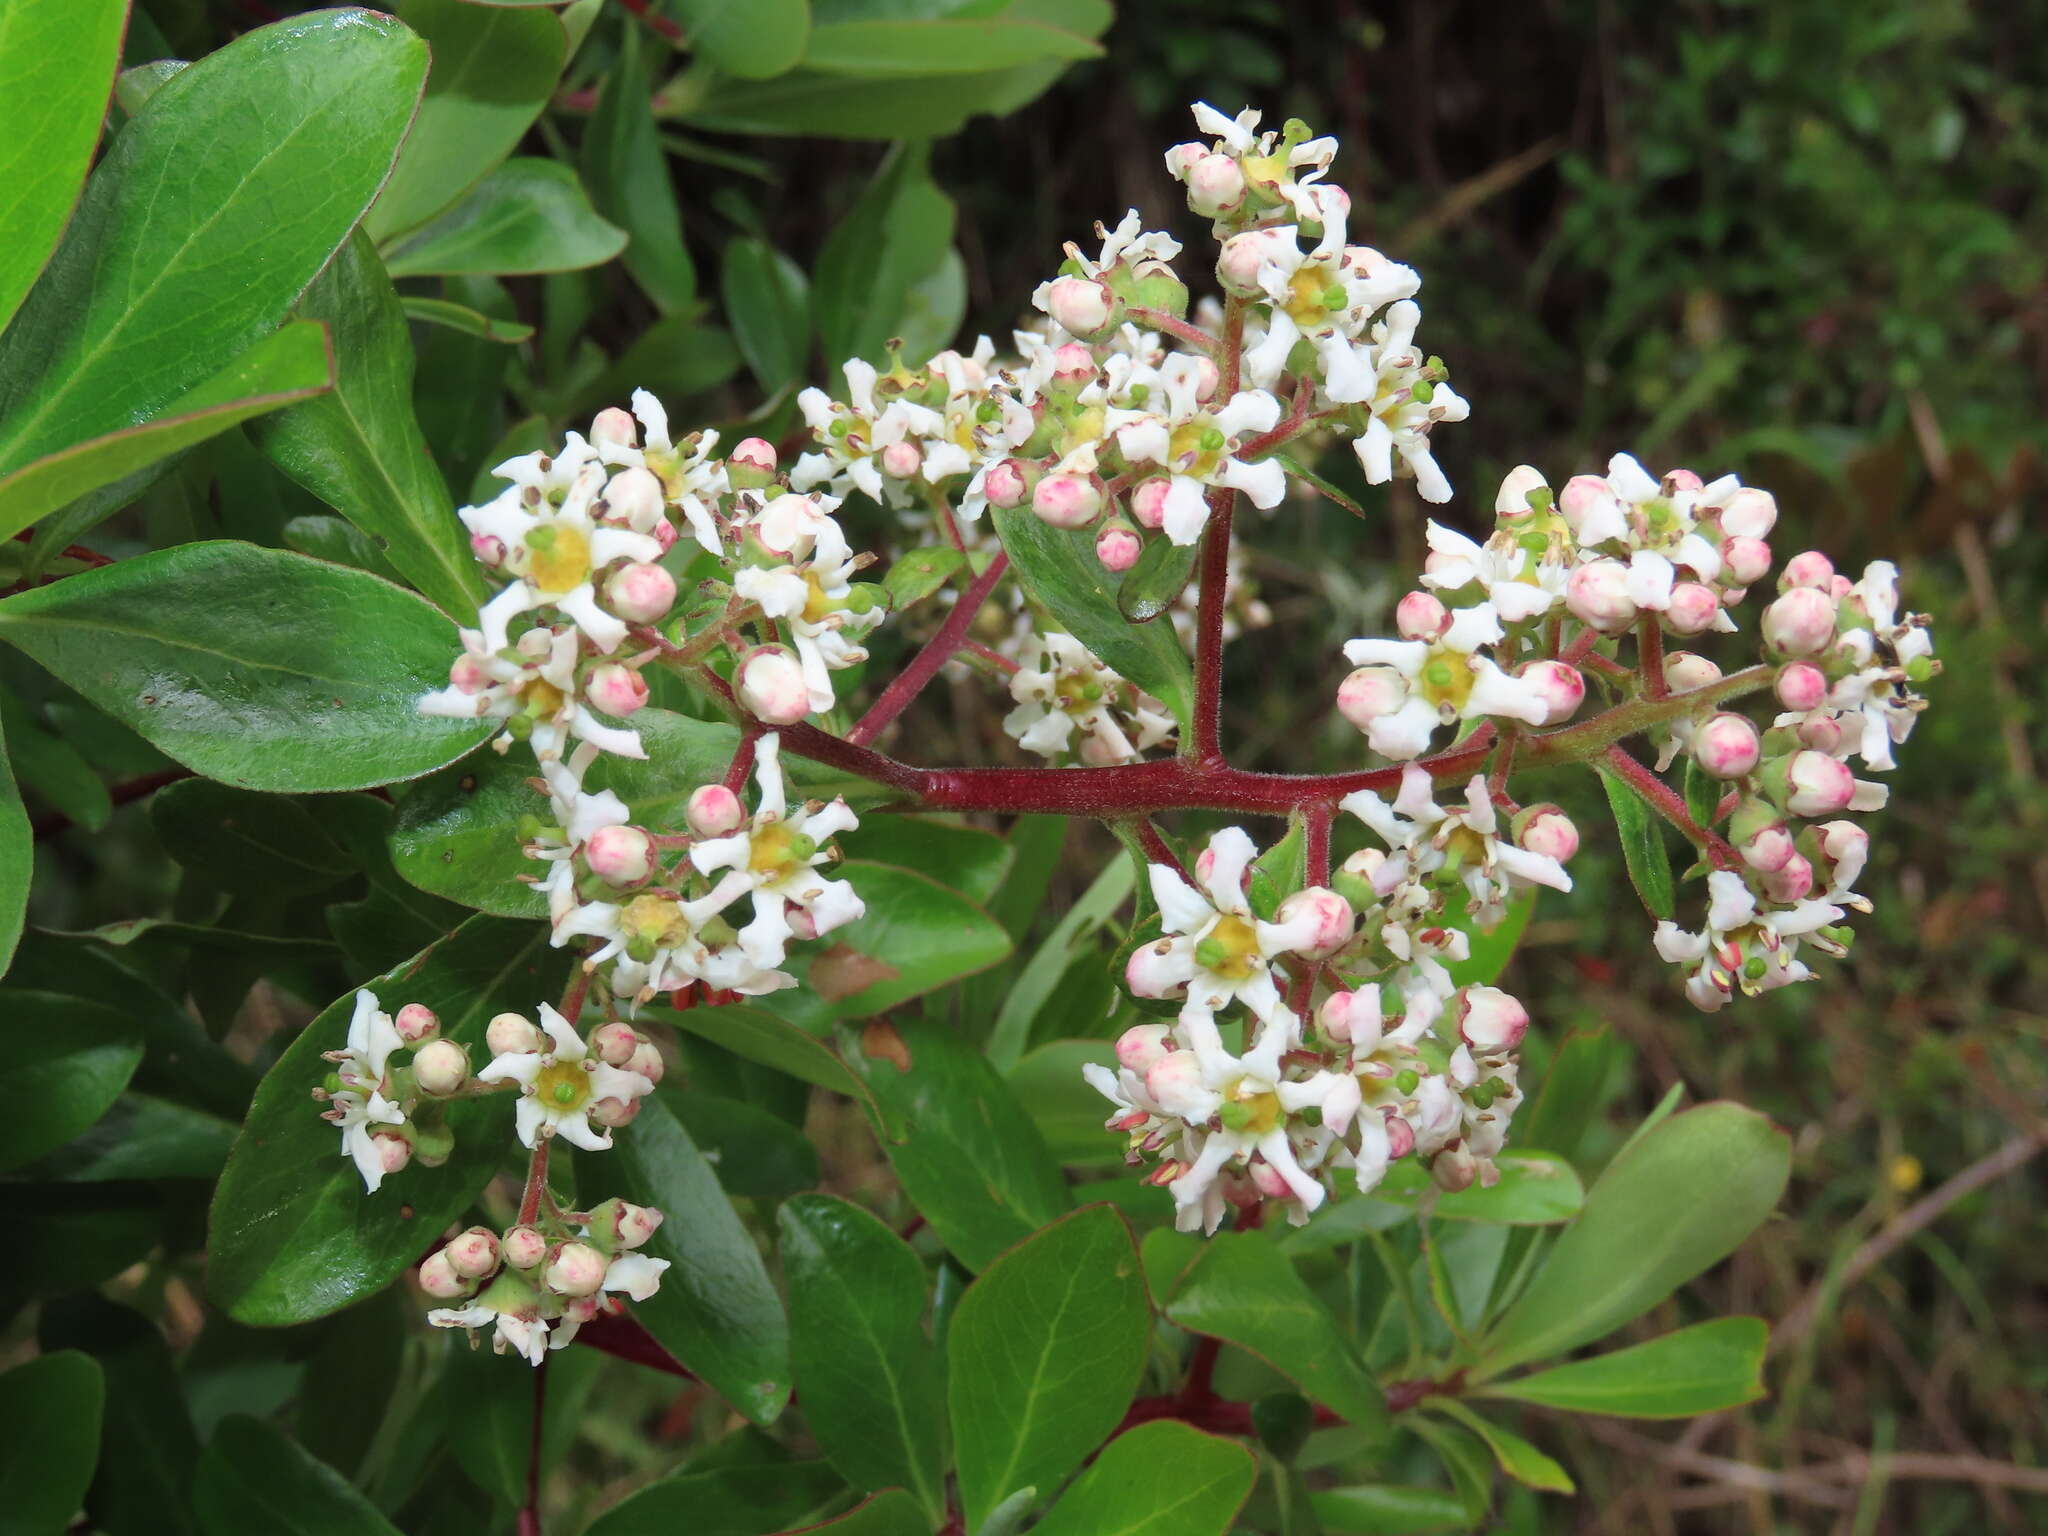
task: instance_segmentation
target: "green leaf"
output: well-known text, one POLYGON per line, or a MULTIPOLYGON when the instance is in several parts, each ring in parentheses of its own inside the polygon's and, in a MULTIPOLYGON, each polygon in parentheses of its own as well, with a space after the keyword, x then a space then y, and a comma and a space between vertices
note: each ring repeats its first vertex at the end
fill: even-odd
POLYGON ((402 577, 453 616, 468 623, 487 590, 412 409, 414 355, 402 308, 366 234, 355 234, 301 299, 296 312, 329 328, 337 365, 333 392, 269 417, 251 427, 251 439, 287 476, 359 526, 402 577))
POLYGON ((731 1196, 779 1201, 819 1184, 820 1162, 816 1146, 794 1125, 746 1100, 670 1084, 662 1089, 664 1099, 713 1167, 722 1188, 731 1196))
POLYGON ((401 19, 431 45, 432 65, 416 119, 388 184, 365 220, 366 231, 380 243, 418 225, 447 207, 515 149, 553 92, 566 57, 566 39, 560 20, 549 12, 454 0, 401 0, 395 7, 401 19))
POLYGON ((357 10, 321 12, 251 31, 168 80, 114 142, 90 182, 65 240, 0 344, 0 473, 70 444, 125 429, 159 414, 270 332, 349 232, 385 178, 418 98, 426 66, 426 45, 392 19, 357 10))
POLYGON ((1225 1536, 1249 1492, 1256 1474, 1256 1460, 1245 1447, 1170 1419, 1135 1426, 1112 1441, 1033 1529, 1037 1536, 1225 1536))
POLYGON ((1225 1233, 1212 1238, 1199 1259, 1188 1269, 1164 1311, 1168 1319, 1193 1332, 1219 1338, 1255 1354, 1295 1382, 1311 1400, 1328 1405, 1372 1438, 1384 1433, 1388 1420, 1383 1395, 1354 1346, 1325 1306, 1310 1292, 1290 1261, 1271 1240, 1257 1233, 1225 1233))
POLYGON ((929 1536, 933 1523, 910 1494, 901 1489, 891 1489, 876 1495, 842 1516, 803 1529, 804 1536, 911 1536, 929 1536))
POLYGON ((136 1027, 126 1015, 105 1005, 51 992, 6 989, 0 995, 0 1100, 10 1107, 0 1122, 0 1169, 15 1168, 63 1145, 91 1127, 114 1103, 142 1060, 143 1045, 136 1027))
POLYGON ((1287 833, 1256 859, 1251 867, 1246 897, 1257 915, 1272 921, 1280 902, 1306 885, 1306 825, 1304 817, 1290 817, 1287 833))
POLYGON ((859 828, 838 838, 843 853, 850 859, 899 865, 911 868, 979 903, 986 903, 1000 887, 1011 866, 1014 852, 1005 839, 984 831, 926 815, 881 814, 868 817, 859 828))
POLYGON ((869 1088, 845 1063, 829 1043, 787 1021, 758 1008, 740 1003, 715 1007, 694 1007, 681 1011, 653 1008, 650 1015, 704 1038, 741 1057, 810 1084, 872 1104, 869 1088))
POLYGON ((1670 920, 1675 913, 1675 894, 1668 852, 1665 845, 1662 820, 1618 774, 1596 763, 1614 820, 1629 876, 1646 910, 1655 918, 1670 920))
POLYGON ((8 189, 9 236, 0 247, 0 331, 4 329, 52 253, 77 200, 99 138, 121 52, 128 0, 14 0, 0 11, 0 56, 10 67, 0 70, 0 96, 9 102, 9 133, 0 148, 0 185, 8 189))
MULTIPOLYGON (((88 1355, 74 1350, 60 1350, 40 1355, 0 1375, 0 1418, 10 1429, 0 1440, 0 1487, 7 1489, 7 1508, 0 1515, 0 1531, 7 1536, 32 1536, 65 1531, 84 1500, 99 1450, 105 1384, 100 1366, 88 1355)), ((0 43, 5 43, 7 29, 0 26, 0 43)))
POLYGON ((765 394, 773 396, 807 369, 812 333, 808 282, 801 268, 758 238, 743 236, 730 241, 724 253, 722 286, 726 317, 740 351, 765 394))
MULTIPOLYGON (((343 1047, 355 1001, 353 991, 330 1005, 294 1039, 260 1084, 211 1204, 207 1281, 209 1293, 238 1320, 258 1326, 283 1326, 327 1315, 381 1288, 419 1259, 441 1229, 464 1212, 515 1144, 512 1135, 512 1105, 502 1096, 455 1102, 447 1112, 456 1147, 445 1165, 432 1169, 415 1161, 372 1196, 309 1095, 328 1072, 321 1053, 343 1047)), ((479 916, 397 969, 363 983, 391 1011, 417 1000, 440 1014, 444 1035, 469 1047, 473 1065, 482 1065, 484 1029, 490 1017, 505 1010, 531 1014, 539 1003, 559 995, 568 966, 567 955, 548 949, 545 928, 479 916)))
MULTIPOLYGON (((641 1252, 671 1261, 656 1295, 634 1305, 635 1315, 667 1350, 757 1424, 775 1420, 791 1391, 788 1322, 753 1240, 689 1135, 661 1097, 651 1097, 605 1159, 603 1174, 633 1199, 661 1208, 666 1219, 641 1252)), ((591 1164, 579 1159, 579 1173, 591 1164)))
POLYGON ((1690 1417, 1748 1403, 1766 1395, 1761 1375, 1769 1332, 1762 1318, 1726 1317, 1695 1325, 1641 1344, 1556 1367, 1481 1389, 1478 1395, 1510 1399, 1575 1412, 1650 1418, 1690 1417))
POLYGON ((1472 1525, 1458 1496, 1437 1488, 1387 1484, 1332 1488, 1310 1494, 1310 1505, 1316 1517, 1332 1536, 1419 1536, 1423 1533, 1468 1530, 1472 1525))
POLYGON ((1150 1310, 1135 1244, 1123 1218, 1109 1206, 1089 1206, 1047 1227, 990 1264, 961 1301, 948 1332, 949 1397, 960 1491, 968 1529, 977 1529, 997 1505, 1021 1487, 1055 1488, 1117 1425, 1141 1376, 1148 1347, 1150 1310))
POLYGON ((1728 786, 1707 774, 1700 766, 1697 758, 1688 754, 1685 760, 1684 779, 1684 795, 1688 812, 1699 827, 1706 828, 1713 826, 1716 812, 1728 786))
POLYGON ((1034 1049, 1004 1075, 1017 1099, 1027 1107, 1053 1158, 1064 1166, 1085 1165, 1122 1166, 1127 1140, 1105 1129, 1110 1106, 1082 1075, 1083 1064, 1094 1063, 1115 1071, 1115 1044, 1109 1039, 1050 1041, 1034 1049))
POLYGON ((454 625, 421 598, 364 573, 253 545, 211 541, 183 545, 80 574, 0 600, 0 639, 15 646, 171 757, 204 775, 250 788, 284 791, 348 790, 420 776, 465 754, 489 735, 493 724, 428 718, 413 707, 422 694, 441 685, 457 645, 454 625))
POLYGON ((1475 1184, 1456 1193, 1437 1190, 1426 1169, 1405 1160, 1391 1167, 1387 1177, 1370 1193, 1372 1199, 1414 1207, 1435 1190, 1436 1198, 1431 1207, 1431 1218, 1532 1226, 1551 1225, 1569 1221, 1581 1212, 1586 1196, 1576 1171, 1560 1155, 1532 1152, 1508 1152, 1496 1159, 1501 1178, 1491 1189, 1475 1184))
POLYGON ((268 1536, 397 1536, 397 1529, 339 1473, 314 1457, 277 1428, 248 1414, 233 1414, 215 1427, 194 1478, 194 1508, 206 1536, 240 1536, 260 1530, 268 1536))
MULTIPOLYGON (((446 1357, 442 1377, 444 1401, 461 1406, 448 1435, 457 1463, 472 1482, 508 1509, 523 1504, 533 1453, 534 1384, 530 1372, 504 1371, 505 1361, 487 1348, 472 1348, 466 1336, 443 1334, 438 1338, 446 1357)), ((541 1411, 540 1463, 543 1485, 585 1426, 585 1408, 605 1364, 593 1350, 570 1350, 549 1357, 547 1389, 541 1411)))
POLYGON ((766 79, 790 70, 804 55, 811 28, 809 0, 751 0, 745 5, 734 5, 722 0, 673 0, 672 12, 683 28, 691 49, 728 74, 744 80, 766 79))
POLYGON ((1574 1030, 1559 1044, 1533 1102, 1516 1126, 1516 1140, 1527 1148, 1543 1148, 1573 1161, 1579 1157, 1586 1130, 1605 1103, 1606 1086, 1621 1063, 1630 1057, 1628 1045, 1604 1022, 1592 1030, 1574 1030))
POLYGON ((572 169, 554 160, 521 157, 502 164, 446 212, 389 247, 386 265, 392 278, 447 274, 511 275, 568 271, 596 266, 621 253, 628 233, 598 215, 572 169))
POLYGON ((928 1284, 923 1264, 906 1244, 873 1215, 837 1197, 814 1193, 793 1198, 778 1213, 782 1259, 790 1297, 791 1348, 795 1378, 806 1420, 824 1452, 854 1486, 871 1491, 900 1486, 915 1492, 936 1525, 945 1515, 946 1391, 939 1351, 924 1327, 928 1284))
POLYGON ((247 420, 326 392, 333 382, 333 367, 324 327, 302 321, 258 341, 219 373, 176 399, 148 421, 79 442, 33 460, 0 479, 0 538, 9 537, 51 512, 247 420))
POLYGON ((868 1026, 856 1045, 850 1032, 844 1058, 866 1083, 879 1107, 877 1133, 906 1194, 954 1256, 969 1269, 983 1270, 1005 1250, 1063 1213, 1069 1206, 1064 1181, 1026 1111, 986 1058, 940 1024, 907 1019, 868 1026))
POLYGON ((1014 1071, 1031 1040, 1035 1021, 1070 966, 1122 906, 1135 883, 1135 869, 1131 859, 1113 858, 1078 900, 1063 913, 1058 923, 1024 966, 1003 1003, 985 1048, 990 1060, 1001 1071, 1014 1071))
POLYGON ((898 560, 884 577, 882 584, 890 596, 892 611, 899 612, 939 591, 966 562, 965 554, 949 545, 935 545, 913 549, 898 560))
MULTIPOLYGON (((583 1536, 765 1536, 810 1526, 824 1511, 841 1503, 845 1483, 823 1460, 681 1471, 648 1485, 605 1512, 584 1529, 583 1536)), ((859 1527, 848 1528, 862 1536, 871 1536, 859 1527)))
POLYGON ((108 788, 90 761, 62 737, 49 730, 15 696, 0 691, 0 720, 5 722, 7 748, 16 778, 24 790, 34 791, 71 822, 89 832, 101 830, 112 816, 113 808, 108 788))
POLYGON ((1501 1470, 1514 1479, 1540 1491, 1570 1495, 1576 1491, 1571 1478, 1557 1462, 1516 1433, 1474 1411, 1453 1397, 1434 1396, 1425 1400, 1431 1409, 1451 1417, 1477 1435, 1493 1453, 1501 1470))
POLYGON ((1132 624, 1146 624, 1171 610, 1192 577, 1200 543, 1177 545, 1163 537, 1148 540, 1137 562, 1124 574, 1116 591, 1118 610, 1132 624))
POLYGON ((4 976, 11 965, 24 925, 27 900, 33 874, 34 850, 33 830, 12 771, 4 730, 0 727, 0 976, 4 976))
POLYGON ((1094 556, 1092 539, 1084 532, 1054 528, 1023 507, 990 510, 999 534, 1030 597, 1112 669, 1164 703, 1186 729, 1192 713, 1193 677, 1186 652, 1171 624, 1130 625, 1118 609, 1115 580, 1094 556))
POLYGON ((1789 1178, 1789 1140, 1763 1117, 1734 1103, 1712 1103, 1672 1116, 1619 1154, 1588 1193, 1583 1215, 1562 1234, 1528 1287, 1487 1338, 1480 1377, 1491 1378, 1519 1363, 1552 1357, 1596 1339, 1643 1314, 1679 1287, 1732 1252, 1772 1211, 1789 1178))
POLYGON ((75 1183, 184 1179, 212 1180, 218 1176, 239 1127, 214 1114, 129 1090, 86 1131, 37 1164, 38 1172, 75 1183))
POLYGON ((533 326, 488 315, 468 306, 449 301, 413 296, 400 296, 400 303, 406 319, 428 324, 442 326, 481 340, 513 344, 530 339, 534 333, 533 326))
POLYGON ((914 286, 937 270, 952 245, 955 215, 953 203, 935 185, 929 173, 929 145, 909 142, 892 151, 852 209, 828 236, 817 260, 814 297, 825 354, 831 359, 880 358, 889 339, 898 334, 914 286))
POLYGON ((881 78, 959 74, 1003 69, 1015 65, 1050 59, 1069 61, 1101 56, 1101 45, 1068 31, 1034 22, 1001 20, 878 19, 839 22, 814 27, 802 60, 806 69, 823 73, 881 78))
POLYGON ((230 892, 302 894, 330 888, 356 871, 355 862, 331 841, 310 814, 293 799, 241 790, 196 777, 164 787, 152 798, 149 815, 160 842, 172 858, 230 892))
POLYGON ((1290 477, 1308 485, 1326 499, 1356 517, 1363 519, 1368 515, 1363 506, 1333 483, 1317 473, 1298 456, 1278 452, 1265 456, 1281 463, 1290 477))
MULTIPOLYGON (((679 202, 649 104, 653 66, 650 48, 636 25, 623 29, 620 55, 604 83, 581 145, 581 169, 596 207, 628 234, 624 265, 658 308, 670 316, 690 311, 697 292, 696 274, 684 239, 679 202)), ((742 20, 759 5, 719 7, 725 21, 742 20)))

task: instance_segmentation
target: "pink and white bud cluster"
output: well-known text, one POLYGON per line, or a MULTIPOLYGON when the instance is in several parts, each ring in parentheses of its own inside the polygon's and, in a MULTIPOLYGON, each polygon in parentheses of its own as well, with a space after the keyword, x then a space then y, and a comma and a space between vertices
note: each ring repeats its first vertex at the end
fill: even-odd
POLYGON ((832 707, 836 697, 831 675, 868 659, 860 642, 888 613, 882 589, 852 580, 870 559, 852 552, 834 515, 839 499, 817 493, 775 495, 738 524, 743 556, 732 580, 733 594, 782 627, 790 643, 757 646, 738 657, 733 684, 740 699, 762 723, 784 727, 832 707))
POLYGON ((403 1005, 395 1016, 384 1011, 376 996, 366 989, 357 992, 344 1045, 321 1056, 333 1069, 311 1095, 323 1108, 320 1115, 341 1130, 341 1153, 353 1161, 369 1192, 377 1192, 386 1176, 400 1172, 416 1159, 426 1166, 439 1166, 453 1148, 441 1101, 462 1093, 471 1079, 466 1046, 443 1036, 435 1011, 418 1002, 403 1005))
POLYGON ((1139 761, 1146 751, 1171 741, 1176 723, 1166 706, 1125 680, 1070 635, 1057 631, 1040 632, 1024 623, 1014 632, 1007 648, 1019 664, 1008 684, 1016 706, 1004 719, 1003 728, 1022 748, 1051 762, 1073 759, 1092 767, 1139 761))
POLYGON ((617 1295, 643 1302, 655 1293, 670 1261, 636 1252, 661 1225, 662 1212, 612 1198, 588 1213, 547 1213, 498 1233, 475 1226, 451 1239, 421 1264, 415 1279, 429 1298, 465 1304, 430 1309, 427 1321, 439 1327, 493 1330, 493 1348, 499 1353, 516 1353, 538 1367, 548 1351, 567 1346, 584 1323, 617 1305, 617 1295))

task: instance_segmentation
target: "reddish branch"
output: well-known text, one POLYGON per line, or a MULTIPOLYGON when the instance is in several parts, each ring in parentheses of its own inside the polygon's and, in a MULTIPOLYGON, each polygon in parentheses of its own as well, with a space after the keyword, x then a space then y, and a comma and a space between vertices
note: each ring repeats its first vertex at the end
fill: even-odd
POLYGON ((1224 627, 1233 513, 1237 493, 1220 486, 1208 492, 1210 512, 1201 553, 1193 718, 1188 753, 1194 761, 1220 764, 1220 721, 1224 627))
POLYGON ((848 733, 845 741, 857 747, 870 742, 912 702, 961 645, 982 606, 1008 569, 1008 555, 999 552, 982 574, 965 590, 940 628, 848 733))
POLYGON ((1654 773, 1617 745, 1610 745, 1602 756, 1603 763, 1625 781, 1647 803, 1707 854, 1717 868, 1732 868, 1738 860, 1735 851, 1721 836, 1696 823, 1682 798, 1654 773))

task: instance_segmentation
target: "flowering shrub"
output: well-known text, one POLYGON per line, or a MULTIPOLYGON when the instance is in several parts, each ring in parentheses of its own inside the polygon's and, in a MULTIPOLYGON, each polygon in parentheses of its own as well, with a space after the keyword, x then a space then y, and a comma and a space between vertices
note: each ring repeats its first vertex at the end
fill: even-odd
MULTIPOLYGON (((776 1469, 760 1532, 831 1514, 850 1531, 1150 1530, 1224 1533, 1261 1474, 1256 1520, 1306 1506, 1348 1530, 1380 1489, 1313 1489, 1297 1460, 1311 1432, 1344 1426, 1370 1468, 1402 1433, 1443 1458, 1449 1487, 1396 1490, 1458 1526, 1485 1520, 1492 1472, 1568 1490, 1565 1471, 1473 1400, 1660 1416, 1704 1412, 1756 1395, 1763 1327, 1726 1318, 1565 1364, 1732 1250, 1777 1202, 1788 1154, 1758 1116, 1717 1104, 1650 1121, 1587 1193, 1567 1159, 1521 1141, 1531 1012, 1499 982, 1540 889, 1570 890, 1582 831, 1526 779, 1571 766, 1597 775, 1672 996, 1706 1012, 1809 977, 1850 942, 1874 811, 1939 664, 1888 563, 1850 577, 1813 549, 1785 558, 1769 491, 1615 453, 1602 474, 1509 473, 1482 539, 1436 521, 1391 636, 1356 637, 1328 660, 1328 701, 1355 732, 1355 767, 1311 776, 1235 766, 1221 729, 1224 646, 1271 623, 1231 561, 1291 495, 1366 511, 1308 466, 1347 451, 1365 480, 1455 504, 1436 435, 1469 415, 1443 360, 1419 347, 1421 275, 1350 236, 1335 140, 1197 103, 1194 138, 1164 155, 1214 253, 1124 215, 1047 276, 1005 348, 883 348, 737 432, 683 425, 644 387, 502 457, 458 513, 419 487, 419 429, 386 390, 412 363, 392 274, 462 273, 463 210, 380 214, 416 187, 400 149, 425 57, 403 25, 351 11, 278 24, 151 84, 123 75, 131 114, 1 347, 0 502, 10 532, 50 516, 73 568, 0 601, 0 636, 198 778, 163 792, 208 837, 239 836, 265 871, 361 870, 372 894, 332 919, 350 984, 268 1067, 212 1195, 208 1293, 241 1323, 304 1325, 409 1279, 426 1322, 540 1367, 577 1342, 692 1376, 760 1426, 797 1407, 823 1459, 776 1469), (145 202, 166 143, 242 109, 302 67, 362 153, 270 237, 241 334, 101 385, 102 360, 176 311, 103 288, 94 263, 186 272, 145 202), (331 563, 241 540, 191 542, 112 563, 68 547, 75 507, 208 434, 256 416, 262 454, 372 537, 331 563), (867 1115, 903 1198, 852 1202, 748 1167, 802 1137, 747 1100, 673 1085, 724 1074, 839 1094, 867 1115), (1023 965, 1000 971, 1046 895, 1045 816, 1099 819, 1125 849, 1023 965), (985 704, 1001 766, 937 763, 911 709, 942 676, 985 704), (1321 1297, 1338 1252, 1381 1325, 1348 1327, 1321 1297), (1070 1187, 1061 1168, 1122 1161, 1131 1176, 1070 1187), (1225 1349, 1248 1397, 1218 1388, 1225 1349), (783 1289, 756 1240, 772 1224, 783 1289)), ((10 1160, 53 1155, 100 1120, 145 1056, 124 1023, 37 1097, 10 1160)), ((714 1496, 688 1468, 618 1505, 593 1530, 649 1530, 714 1496)), ((222 1464, 276 1456, 311 1487, 336 1477, 257 1419, 215 1442, 222 1464)), ((35 943, 23 986, 50 989, 66 960, 35 943)), ((223 890, 265 888, 216 853, 223 890)))

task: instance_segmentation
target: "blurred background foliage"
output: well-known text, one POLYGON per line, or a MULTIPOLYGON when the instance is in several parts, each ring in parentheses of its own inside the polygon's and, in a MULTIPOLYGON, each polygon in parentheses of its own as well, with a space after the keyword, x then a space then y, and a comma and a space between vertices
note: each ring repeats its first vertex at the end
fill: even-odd
MULTIPOLYGON (((450 145, 496 144, 481 165, 405 163, 370 228, 415 320, 420 424, 457 502, 486 468, 642 385, 664 395, 675 422, 788 435, 795 389, 900 336, 913 361, 960 335, 1005 337, 1065 242, 1132 205, 1201 249, 1159 152, 1191 134, 1188 100, 1297 116, 1339 137, 1354 234, 1422 270, 1428 337, 1475 408, 1438 446, 1460 496, 1446 515, 1476 530, 1502 472, 1525 459, 1558 480, 1621 449, 1774 488, 1783 547, 1901 560, 1910 605, 1934 613, 1947 670, 1905 758, 1865 885, 1879 909, 1830 979, 1704 1018, 1689 1011, 1652 953, 1611 844, 1589 835, 1572 897, 1545 897, 1510 976, 1550 1040, 1606 1027, 1614 1044, 1592 1084, 1617 1137, 1673 1085, 1758 1106, 1795 1134, 1795 1182, 1779 1221, 1643 1331, 1721 1311, 1777 1319, 1770 1400, 1661 1439, 1597 1420, 1557 1420, 1584 1497, 1509 1500, 1502 1530, 2039 1530, 2048 1446, 2048 1221, 2036 1151, 2048 1141, 2048 801, 2040 775, 2048 567, 2040 459, 2048 381, 2048 6, 2039 1, 1549 0, 1532 5, 1174 0, 1020 0, 813 0, 705 0, 569 5, 557 39, 553 13, 414 0, 395 7, 446 58, 491 59, 467 84, 436 71, 421 132, 445 114, 450 145), (992 24, 939 58, 917 54, 893 24, 933 16, 992 24), (481 211, 446 202, 516 146, 481 211)), ((1332 767, 1361 759, 1356 735, 1324 720, 1342 638, 1376 628, 1420 561, 1423 509, 1410 493, 1353 487, 1372 516, 1362 528, 1333 506, 1290 505, 1251 532, 1247 567, 1277 626, 1235 652, 1226 736, 1244 766, 1332 767)), ((258 934, 297 931, 175 868, 175 839, 140 801, 166 762, 10 654, 8 739, 43 835, 33 918, 72 931, 148 911, 258 934)), ((66 534, 112 553, 222 533, 375 566, 378 553, 233 432, 66 534)), ((557 1499, 581 1509, 673 1457, 702 1405, 648 1374, 577 1447, 557 1499)), ((240 0, 152 0, 131 31, 128 62, 196 56, 288 8, 240 0)), ((253 968, 230 956, 182 977, 213 1022, 253 1040, 331 994, 330 977, 248 993, 253 968)), ((966 680, 897 742, 920 761, 986 757, 1002 701, 966 680)), ((187 1371, 236 1408, 291 1385, 231 1330, 208 1329, 187 1371)), ((858 1127, 812 1117, 829 1187, 870 1191, 888 1176, 858 1127)), ((1077 896, 1112 845, 1076 830, 1058 889, 1077 896)), ((1095 953, 1058 995, 1100 1007, 1095 953)), ((1547 787, 1595 829, 1589 782, 1547 787)), ((43 1237, 73 1242, 64 1213, 44 1214, 43 1237)), ((175 1329, 192 1301, 158 1295, 175 1329)), ((707 1082, 732 1068, 694 1050, 707 1082)))

